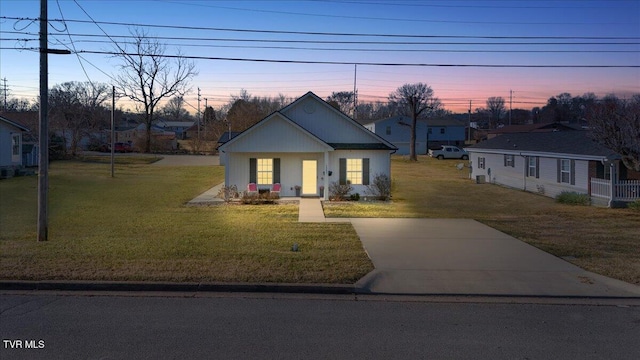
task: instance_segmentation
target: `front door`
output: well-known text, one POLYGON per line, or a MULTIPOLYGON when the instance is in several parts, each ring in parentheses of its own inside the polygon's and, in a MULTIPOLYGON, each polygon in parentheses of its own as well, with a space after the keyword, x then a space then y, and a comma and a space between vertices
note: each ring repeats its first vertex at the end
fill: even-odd
POLYGON ((302 195, 317 195, 317 160, 303 160, 302 167, 302 195))

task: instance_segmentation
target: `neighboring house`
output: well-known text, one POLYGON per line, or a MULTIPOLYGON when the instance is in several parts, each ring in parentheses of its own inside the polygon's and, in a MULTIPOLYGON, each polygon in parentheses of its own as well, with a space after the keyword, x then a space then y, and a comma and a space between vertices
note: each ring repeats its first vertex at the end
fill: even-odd
POLYGON ((472 171, 471 176, 478 180, 485 179, 489 182, 554 197, 564 191, 578 192, 590 195, 594 203, 609 205, 615 201, 630 201, 640 198, 640 173, 630 171, 620 162, 620 156, 590 139, 587 131, 568 131, 539 132, 504 134, 466 148, 470 155, 472 171))
POLYGON ((24 167, 33 167, 38 166, 39 152, 39 146, 35 144, 27 144, 23 143, 22 148, 22 162, 24 167))
MULTIPOLYGON (((466 124, 454 119, 429 119, 425 120, 418 120, 416 127, 416 154, 426 154, 429 149, 438 149, 443 145, 451 145, 462 146, 465 144, 466 128, 466 124)), ((411 127, 411 118, 404 116, 396 116, 389 118, 376 121, 363 125, 368 129, 391 143, 398 148, 397 154, 404 155, 409 154, 410 135, 411 127)))
POLYGON ((23 134, 29 132, 29 129, 23 125, 19 123, 2 116, 0 116, 0 168, 6 168, 15 169, 23 167, 22 151, 23 139, 23 134))
POLYGON ((259 189, 270 189, 274 183, 282 183, 280 196, 295 196, 297 186, 302 196, 320 196, 320 187, 325 187, 324 198, 329 199, 329 185, 333 182, 343 184, 350 183, 356 193, 365 194, 368 185, 377 174, 384 174, 390 177, 390 155, 397 149, 394 145, 373 133, 311 92, 309 92, 280 110, 273 113, 219 147, 221 161, 225 163, 225 185, 230 186, 236 185, 239 190, 246 190, 248 183, 257 183, 259 189))
POLYGON ((177 139, 182 139, 180 140, 186 139, 187 135, 187 129, 191 128, 196 123, 193 121, 167 121, 162 120, 154 122, 154 125, 166 131, 174 132, 177 139))
POLYGON ((561 131, 572 130, 581 130, 581 127, 573 126, 568 124, 564 124, 556 122, 551 123, 526 124, 520 125, 512 125, 506 126, 493 130, 487 131, 487 139, 490 139, 500 135, 507 134, 519 133, 540 132, 561 131))
MULTIPOLYGON (((115 142, 127 142, 135 145, 138 142, 143 140, 146 136, 146 124, 141 123, 136 126, 131 128, 121 128, 115 130, 115 142)), ((164 150, 177 148, 176 134, 172 131, 166 130, 152 124, 151 129, 152 144, 154 142, 162 142, 164 150)))

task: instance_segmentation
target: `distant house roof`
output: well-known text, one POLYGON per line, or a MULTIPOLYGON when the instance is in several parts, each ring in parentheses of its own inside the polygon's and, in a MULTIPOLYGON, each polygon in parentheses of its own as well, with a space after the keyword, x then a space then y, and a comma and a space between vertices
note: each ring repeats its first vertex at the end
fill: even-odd
POLYGON ((228 131, 225 131, 220 137, 218 141, 219 144, 221 144, 225 143, 231 139, 232 139, 242 132, 233 132, 233 130, 230 134, 228 131))
POLYGON ((562 130, 580 130, 582 129, 569 125, 555 122, 553 123, 525 124, 521 125, 511 125, 496 129, 488 131, 489 134, 500 134, 517 133, 540 132, 544 132, 562 130))
POLYGON ((181 127, 184 128, 188 128, 194 125, 196 123, 193 121, 168 121, 160 120, 155 123, 155 125, 164 128, 177 128, 181 127))
MULTIPOLYGON (((455 119, 447 118, 432 118, 428 119, 420 119, 418 120, 426 123, 428 127, 438 127, 461 126, 466 126, 466 124, 462 122, 455 119)), ((371 121, 370 121, 364 125, 386 121, 396 121, 405 123, 410 124, 411 118, 407 116, 403 115, 399 115, 393 117, 371 121)))
POLYGON ((541 132, 519 133, 504 134, 465 148, 472 152, 496 152, 521 154, 524 153, 538 153, 574 155, 612 159, 616 159, 620 157, 609 149, 597 143, 589 136, 589 131, 556 131, 552 132, 541 132))
POLYGON ((28 128, 20 123, 17 122, 9 119, 3 116, 0 116, 0 121, 4 122, 19 129, 23 131, 30 131, 29 128, 28 128))

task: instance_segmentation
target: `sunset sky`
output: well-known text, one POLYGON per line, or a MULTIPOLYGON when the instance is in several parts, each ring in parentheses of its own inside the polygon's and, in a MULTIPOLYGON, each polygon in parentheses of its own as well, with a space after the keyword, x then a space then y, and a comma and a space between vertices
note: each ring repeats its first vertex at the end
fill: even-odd
MULTIPOLYGON (((354 86, 354 64, 357 64, 358 101, 385 101, 389 93, 405 83, 424 82, 431 86, 448 110, 465 113, 471 100, 473 109, 484 106, 487 97, 501 96, 507 100, 513 90, 513 107, 529 109, 544 104, 549 97, 568 91, 575 96, 590 92, 600 96, 613 93, 623 97, 640 91, 640 0, 575 1, 417 1, 407 0, 283 1, 247 1, 161 0, 151 1, 49 0, 48 4, 50 24, 50 48, 69 49, 78 55, 49 55, 49 86, 68 81, 93 81, 111 84, 120 61, 107 53, 116 51, 115 41, 122 45, 133 26, 141 27, 167 44, 167 54, 181 53, 194 58, 199 73, 192 81, 192 91, 186 96, 189 112, 195 112, 197 87, 210 105, 220 106, 243 89, 253 95, 298 97, 310 90, 324 98, 334 91, 352 91, 354 86), (103 52, 95 55, 84 51, 103 52)), ((40 1, 2 0, 0 4, 0 79, 5 79, 10 97, 33 99, 37 98, 39 79, 38 40, 40 1)), ((119 106, 131 108, 123 99, 118 101, 119 106)))

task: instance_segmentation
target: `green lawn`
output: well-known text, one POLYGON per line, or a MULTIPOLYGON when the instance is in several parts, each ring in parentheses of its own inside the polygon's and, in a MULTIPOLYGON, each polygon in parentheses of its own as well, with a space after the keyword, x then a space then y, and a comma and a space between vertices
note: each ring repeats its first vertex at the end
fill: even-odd
MULTIPOLYGON (((189 281, 294 282, 351 283, 373 269, 353 228, 348 224, 302 224, 297 222, 298 211, 296 205, 227 205, 208 207, 184 207, 185 202, 223 180, 223 167, 157 167, 140 160, 128 160, 116 166, 116 178, 111 178, 109 164, 67 161, 52 163, 50 171, 50 242, 36 243, 36 176, 0 180, 0 279, 51 279, 189 281), (300 245, 300 252, 289 251, 294 242, 300 245)), ((570 261, 588 270, 640 285, 640 211, 562 205, 547 197, 489 184, 475 184, 468 179, 468 168, 460 171, 454 166, 460 161, 439 161, 422 157, 416 164, 395 156, 392 161, 393 199, 390 203, 323 203, 327 217, 398 217, 473 218, 558 256, 569 257, 570 261)))
POLYGON ((36 241, 37 177, 14 178, 0 181, 0 278, 37 280, 54 279, 179 281, 288 282, 351 283, 370 271, 372 267, 353 228, 348 224, 302 224, 297 222, 298 212, 296 205, 230 205, 207 207, 184 207, 185 202, 223 180, 223 167, 160 167, 128 161, 126 165, 116 165, 116 178, 110 178, 110 165, 70 161, 52 163, 50 169, 50 218, 49 241, 41 244, 36 241), (299 252, 289 251, 294 242, 299 244, 299 252))
POLYGON ((628 209, 612 209, 587 206, 560 205, 553 199, 536 194, 489 184, 476 184, 468 179, 468 168, 457 170, 456 165, 461 161, 451 160, 440 161, 421 156, 416 164, 399 157, 392 158, 393 199, 391 203, 324 203, 326 217, 416 217, 439 218, 473 218, 558 256, 565 257, 577 265, 591 271, 640 285, 640 212, 628 209))

